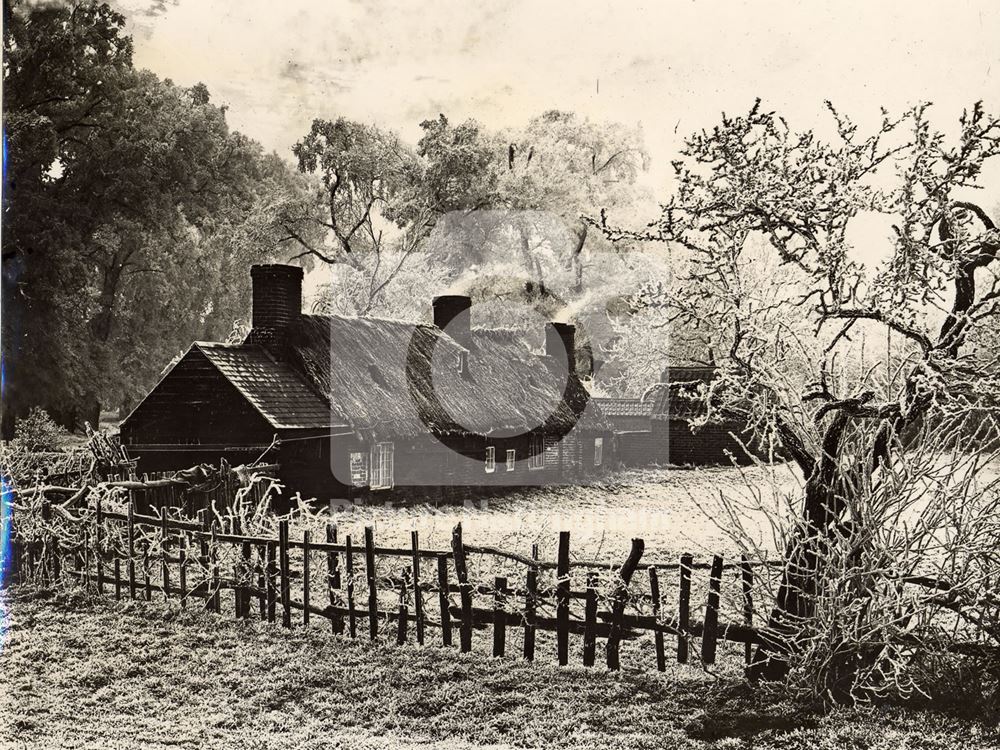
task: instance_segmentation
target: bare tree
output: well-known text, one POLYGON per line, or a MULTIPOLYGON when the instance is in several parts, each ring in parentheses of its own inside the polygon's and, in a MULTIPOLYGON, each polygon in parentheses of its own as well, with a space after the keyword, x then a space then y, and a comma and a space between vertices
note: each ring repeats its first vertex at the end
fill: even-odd
POLYGON ((997 391, 996 361, 976 359, 965 347, 978 329, 995 329, 1000 290, 995 262, 1000 242, 993 220, 965 195, 976 188, 983 164, 1000 153, 1000 121, 977 104, 961 116, 956 140, 933 128, 926 103, 893 117, 884 112, 879 126, 867 135, 831 105, 832 137, 824 139, 811 130, 796 132, 777 114, 762 110, 759 100, 746 116, 725 117, 710 130, 690 135, 675 167, 677 187, 650 228, 640 233, 603 228, 611 237, 669 242, 690 258, 684 295, 665 301, 679 326, 710 331, 721 356, 719 377, 704 394, 712 414, 749 422, 761 437, 774 439, 799 467, 805 479, 801 521, 786 550, 786 566, 770 623, 774 632, 788 636, 763 646, 753 676, 780 679, 789 667, 785 653, 812 620, 821 565, 832 545, 859 543, 858 515, 851 513, 866 491, 889 477, 908 437, 946 413, 981 409, 997 391), (855 337, 865 333, 875 340, 879 329, 907 342, 899 361, 858 366, 855 337), (763 238, 778 267, 769 284, 750 283, 748 251, 754 238, 763 238), (871 270, 857 256, 877 241, 858 230, 874 216, 885 220, 889 235, 881 248, 883 259, 871 270))

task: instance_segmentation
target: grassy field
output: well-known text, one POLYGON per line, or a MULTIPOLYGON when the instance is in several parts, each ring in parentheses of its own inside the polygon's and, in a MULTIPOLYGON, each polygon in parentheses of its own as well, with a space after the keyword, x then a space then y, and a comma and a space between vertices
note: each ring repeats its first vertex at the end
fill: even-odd
MULTIPOLYGON (((732 539, 720 528, 717 501, 720 492, 744 500, 757 492, 769 506, 777 490, 797 493, 798 479, 789 465, 770 467, 627 470, 595 485, 538 487, 514 490, 505 495, 464 505, 348 506, 333 514, 342 534, 350 533, 359 539, 365 525, 373 525, 378 539, 385 544, 408 545, 410 530, 417 530, 425 547, 449 549, 453 525, 462 521, 466 542, 496 546, 527 554, 532 543, 539 543, 544 555, 553 558, 559 531, 571 532, 573 557, 619 561, 627 555, 631 538, 637 536, 646 540, 647 558, 672 562, 684 551, 701 558, 737 551, 732 539)), ((753 530, 763 548, 773 547, 771 531, 764 514, 746 507, 742 521, 753 530)))
POLYGON ((672 666, 666 674, 635 670, 613 675, 601 669, 565 668, 428 647, 400 647, 339 639, 320 629, 286 631, 259 623, 241 623, 161 604, 117 604, 71 592, 54 593, 12 589, 4 594, 5 623, 0 668, 0 746, 8 748, 407 748, 448 749, 488 747, 657 748, 1000 748, 1000 733, 982 717, 970 718, 911 709, 843 710, 824 715, 749 690, 733 672, 718 679, 694 667, 672 666))

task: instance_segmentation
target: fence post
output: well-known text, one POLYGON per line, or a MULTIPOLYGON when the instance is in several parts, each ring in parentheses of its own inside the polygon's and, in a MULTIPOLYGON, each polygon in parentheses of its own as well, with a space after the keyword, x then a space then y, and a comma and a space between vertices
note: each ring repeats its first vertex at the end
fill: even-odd
POLYGON ((559 665, 564 666, 568 664, 569 631, 569 602, 570 582, 569 559, 570 535, 568 531, 562 531, 559 535, 559 539, 557 563, 557 587, 556 591, 557 603, 557 649, 559 665))
POLYGON ((692 568, 693 560, 692 555, 685 553, 680 557, 678 612, 678 624, 677 659, 678 663, 686 663, 688 658, 690 623, 690 599, 692 568))
POLYGON ((702 660, 704 664, 710 665, 715 663, 718 634, 718 618, 723 560, 722 556, 716 555, 713 560, 704 620, 704 625, 702 641, 702 660))
POLYGON ((7 514, 10 544, 10 557, 7 583, 21 583, 22 549, 22 544, 17 528, 15 510, 13 504, 13 489, 0 482, 0 500, 4 505, 4 509, 7 514))
POLYGON ((349 633, 351 638, 356 638, 356 616, 355 593, 354 556, 351 535, 346 535, 345 539, 346 553, 347 577, 348 619, 349 633))
POLYGON ((374 530, 372 526, 366 526, 364 531, 365 547, 366 574, 368 589, 369 635, 371 640, 376 639, 378 632, 378 594, 375 565, 374 538, 374 530))
POLYGON ((446 554, 440 554, 436 557, 437 561, 439 600, 441 618, 442 642, 444 646, 452 646, 452 633, 449 604, 448 559, 446 554))
MULTIPOLYGON (((234 559, 232 567, 233 574, 232 579, 233 585, 234 617, 242 620, 246 590, 242 582, 245 567, 243 559, 243 545, 240 543, 234 546, 234 559)), ((230 533, 234 536, 242 536, 242 525, 239 518, 233 517, 230 521, 229 527, 230 533)))
POLYGON ((302 543, 303 567, 302 581, 303 597, 303 626, 308 627, 310 620, 310 594, 309 590, 310 586, 310 559, 311 553, 310 549, 311 537, 311 532, 308 530, 304 530, 302 543))
POLYGON ((102 596, 104 592, 104 572, 102 548, 103 518, 102 499, 98 498, 96 502, 95 524, 94 547, 96 562, 97 593, 102 596))
POLYGON ((210 601, 212 610, 217 614, 221 613, 221 596, 220 581, 218 559, 218 544, 216 534, 216 522, 213 520, 211 527, 209 547, 209 560, 211 579, 211 597, 210 601))
POLYGON ((259 617, 262 622, 267 619, 267 594, 268 590, 266 561, 267 557, 266 544, 254 545, 256 559, 253 570, 256 575, 257 589, 257 597, 259 617))
POLYGON ((0 562, 5 567, 0 572, 0 587, 8 587, 17 581, 19 542, 17 537, 13 503, 13 488, 4 480, 0 485, 0 523, 6 523, 9 545, 9 553, 6 557, 0 549, 0 562))
POLYGON ((52 561, 52 573, 53 577, 52 582, 53 584, 58 583, 61 577, 61 546, 58 537, 53 536, 51 539, 51 544, 50 548, 52 561))
MULTIPOLYGON (((538 595, 537 590, 538 570, 537 566, 532 566, 527 569, 526 581, 525 621, 524 628, 523 648, 524 658, 529 661, 533 661, 535 648, 535 635, 536 623, 535 619, 538 595)), ((532 560, 538 562, 538 544, 532 544, 532 560)))
POLYGON ((414 612, 416 635, 417 644, 423 645, 424 641, 424 621, 422 595, 420 580, 420 561, 418 532, 414 529, 411 533, 412 559, 412 586, 414 605, 414 612))
MULTIPOLYGON (((41 581, 45 584, 49 583, 49 578, 55 564, 54 562, 55 556, 53 552, 55 537, 52 537, 52 543, 46 544, 44 538, 40 543, 43 547, 40 551, 39 559, 41 572, 41 581), (50 560, 45 560, 47 556, 50 560)), ((51 509, 50 502, 47 498, 43 498, 41 504, 41 517, 43 521, 47 523, 51 517, 51 509)))
POLYGON ((179 559, 179 572, 180 602, 182 607, 187 607, 187 601, 188 592, 187 581, 187 556, 188 538, 185 533, 180 544, 178 555, 179 559))
POLYGON ((169 575, 167 541, 168 543, 168 509, 166 503, 160 507, 161 521, 161 552, 162 582, 164 599, 169 601, 169 575))
POLYGON ((619 572, 620 580, 615 592, 612 610, 612 621, 606 649, 607 665, 610 670, 615 671, 620 668, 619 647, 621 636, 621 623, 628 597, 628 586, 637 568, 644 549, 644 540, 635 537, 632 541, 630 554, 619 572))
POLYGON ((132 500, 131 492, 127 512, 127 545, 128 559, 127 566, 129 590, 129 596, 133 601, 136 597, 136 582, 134 556, 135 555, 134 542, 134 504, 132 500))
MULTIPOLYGON (((753 572, 750 562, 745 553, 741 557, 741 571, 744 605, 744 622, 748 629, 751 629, 753 624, 753 596, 752 592, 754 579, 753 572)), ((752 639, 749 635, 744 648, 745 666, 748 673, 752 662, 752 639)))
MULTIPOLYGON (((340 588, 339 556, 336 551, 327 550, 327 582, 329 605, 332 609, 338 605, 336 590, 340 588)), ((344 630, 344 620, 342 616, 331 612, 331 629, 334 634, 342 634, 344 630)), ((337 526, 329 521, 326 525, 326 543, 335 545, 337 538, 337 526)))
POLYGON ((266 552, 266 573, 267 611, 267 621, 273 624, 276 620, 277 592, 277 564, 276 560, 277 552, 277 543, 273 541, 268 541, 265 546, 266 552))
POLYGON ((237 617, 244 619, 250 619, 251 599, 251 590, 253 583, 252 544, 245 539, 241 542, 239 567, 237 577, 241 587, 239 607, 237 617))
POLYGON ((506 631, 506 616, 505 603, 507 588, 507 578, 497 576, 494 582, 494 593, 493 644, 493 657, 503 657, 505 653, 506 631))
POLYGON ((122 583, 120 565, 120 559, 116 557, 114 560, 115 593, 116 600, 121 601, 121 585, 122 583))
POLYGON ((654 633, 655 651, 658 671, 662 672, 666 670, 666 666, 664 640, 664 635, 660 628, 661 601, 660 596, 660 590, 657 570, 652 565, 649 569, 650 589, 652 601, 652 611, 655 623, 656 629, 654 633))
POLYGON ((144 584, 145 600, 150 603, 152 599, 152 583, 150 575, 150 567, 149 544, 147 540, 143 547, 142 559, 144 584))
POLYGON ((462 621, 460 631, 460 647, 462 652, 470 652, 472 647, 472 592, 468 577, 467 564, 463 540, 461 522, 453 528, 452 543, 452 548, 455 561, 456 575, 459 583, 462 614, 462 621))
POLYGON ((290 586, 289 533, 289 525, 287 520, 281 520, 279 524, 279 558, 280 582, 280 593, 282 608, 282 625, 286 628, 291 628, 290 586))
POLYGON ((405 643, 408 623, 408 609, 406 601, 407 593, 409 572, 405 566, 401 570, 401 583, 398 610, 397 623, 397 645, 401 645, 405 643))
MULTIPOLYGON (((84 565, 83 558, 86 547, 86 531, 84 531, 82 545, 80 549, 76 550, 73 554, 73 560, 75 575, 76 578, 83 581, 86 588, 88 582, 84 576, 84 565)), ((6 571, 0 572, 0 577, 5 577, 6 571)))
POLYGON ((598 583, 598 576, 596 571, 587 571, 587 584, 585 606, 585 627, 583 643, 583 666, 592 667, 595 662, 596 638, 596 617, 598 605, 597 587, 598 583))

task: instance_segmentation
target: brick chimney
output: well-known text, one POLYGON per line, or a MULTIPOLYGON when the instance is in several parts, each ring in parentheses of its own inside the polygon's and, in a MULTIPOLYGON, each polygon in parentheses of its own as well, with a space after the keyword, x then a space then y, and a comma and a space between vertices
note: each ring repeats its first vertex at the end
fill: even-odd
POLYGON ((545 354, 556 358, 558 362, 566 362, 567 372, 576 372, 575 325, 558 322, 551 322, 546 325, 545 354))
POLYGON ((252 327, 250 339, 254 344, 271 345, 279 342, 283 328, 302 313, 302 285, 303 271, 301 267, 279 264, 251 266, 252 290, 252 327))
POLYGON ((443 295, 433 298, 433 320, 436 327, 446 332, 458 343, 466 348, 471 348, 471 297, 456 295, 443 295))

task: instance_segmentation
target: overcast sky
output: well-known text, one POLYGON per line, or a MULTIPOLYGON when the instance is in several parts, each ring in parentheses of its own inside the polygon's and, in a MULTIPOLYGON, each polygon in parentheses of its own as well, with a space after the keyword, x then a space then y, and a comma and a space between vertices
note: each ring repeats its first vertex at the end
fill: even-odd
POLYGON ((685 132, 711 125, 721 112, 748 109, 756 95, 801 127, 824 119, 823 99, 831 99, 859 121, 877 118, 880 104, 895 110, 919 100, 932 100, 942 121, 956 119, 962 107, 980 98, 996 104, 1000 90, 1000 3, 990 0, 881 2, 665 1, 646 3, 577 2, 358 2, 351 0, 115 0, 129 18, 137 64, 184 85, 205 81, 217 101, 229 105, 232 125, 283 154, 307 131, 312 118, 343 116, 387 126, 416 141, 419 122, 443 112, 455 120, 474 117, 493 127, 517 124, 549 108, 567 109, 595 118, 642 124, 655 162, 666 166, 685 132))

